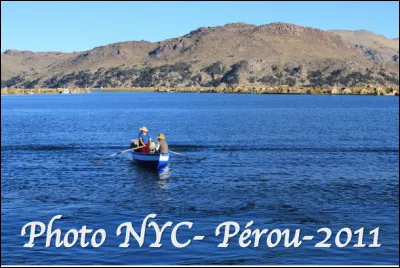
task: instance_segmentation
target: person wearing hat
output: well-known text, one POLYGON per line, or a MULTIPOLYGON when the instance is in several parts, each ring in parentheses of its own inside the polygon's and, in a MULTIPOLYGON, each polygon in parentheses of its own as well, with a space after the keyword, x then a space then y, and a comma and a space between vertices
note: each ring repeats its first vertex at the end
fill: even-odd
POLYGON ((141 132, 138 134, 139 146, 146 146, 141 148, 140 147, 140 152, 143 153, 150 153, 150 149, 151 139, 150 135, 148 134, 148 130, 144 125, 141 129, 140 127, 141 132))
POLYGON ((159 142, 158 143, 158 147, 157 145, 156 151, 157 153, 164 154, 168 153, 168 145, 166 141, 165 142, 165 138, 164 134, 159 134, 158 137, 157 136, 159 142))

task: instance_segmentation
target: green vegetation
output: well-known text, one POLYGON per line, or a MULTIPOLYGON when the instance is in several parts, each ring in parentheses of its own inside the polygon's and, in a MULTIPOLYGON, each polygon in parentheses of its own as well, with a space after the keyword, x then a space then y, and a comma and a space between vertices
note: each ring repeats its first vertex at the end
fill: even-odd
POLYGON ((355 86, 359 83, 367 83, 373 78, 368 74, 363 74, 359 72, 353 72, 341 78, 340 79, 340 83, 344 85, 345 86, 355 86))
POLYGON ((24 82, 24 78, 23 78, 19 75, 14 77, 13 77, 7 80, 1 80, 1 86, 2 88, 11 87, 17 85, 19 83, 24 82))
POLYGON ((243 85, 274 87, 285 85, 292 87, 299 86, 317 88, 348 87, 362 87, 367 85, 384 87, 393 86, 398 86, 399 82, 398 74, 388 73, 383 69, 378 72, 367 68, 362 72, 355 71, 350 72, 344 68, 339 68, 328 71, 328 68, 322 69, 305 70, 302 65, 287 67, 272 65, 271 70, 263 75, 259 72, 255 73, 248 61, 242 60, 227 67, 220 61, 215 62, 199 70, 192 71, 190 64, 183 62, 143 68, 120 66, 108 68, 101 68, 95 71, 84 70, 72 72, 61 76, 57 75, 46 79, 37 78, 33 80, 25 79, 20 75, 1 81, 2 88, 63 88, 67 87, 86 88, 151 88, 164 87, 168 88, 187 87, 200 87, 204 88, 227 87, 237 88, 243 85))
POLYGON ((286 80, 285 84, 286 84, 291 87, 294 87, 296 84, 296 78, 293 78, 290 77, 286 78, 286 80))
POLYGON ((387 82, 395 84, 399 84, 399 81, 398 76, 397 78, 395 74, 388 75, 382 71, 381 70, 378 74, 384 78, 387 82))
POLYGON ((35 86, 39 83, 39 79, 38 79, 31 81, 27 81, 22 84, 23 87, 26 88, 35 88, 35 86))
POLYGON ((304 66, 300 65, 297 67, 293 67, 291 68, 287 67, 283 70, 286 72, 290 75, 293 76, 297 74, 301 73, 302 69, 303 71, 303 67, 304 66))
POLYGON ((323 72, 319 70, 315 71, 310 71, 307 77, 310 82, 310 86, 314 87, 331 86, 346 86, 355 87, 362 84, 378 84, 382 85, 393 84, 398 84, 399 81, 397 77, 388 75, 384 73, 378 73, 384 78, 377 77, 372 75, 370 70, 367 69, 366 73, 356 72, 352 72, 344 75, 344 70, 339 69, 332 72, 328 75, 324 76, 323 72))
POLYGON ((244 60, 242 60, 232 65, 230 70, 224 74, 225 75, 221 78, 221 82, 225 83, 230 86, 232 86, 239 83, 239 73, 242 71, 247 69, 249 65, 248 61, 244 60))
POLYGON ((278 84, 280 80, 274 76, 263 76, 263 77, 257 80, 257 82, 260 82, 266 85, 269 85, 274 86, 278 85, 278 84))
POLYGON ((215 75, 222 75, 226 72, 226 68, 224 64, 220 61, 218 61, 202 69, 202 71, 203 71, 208 74, 212 76, 212 79, 215 79, 215 75))

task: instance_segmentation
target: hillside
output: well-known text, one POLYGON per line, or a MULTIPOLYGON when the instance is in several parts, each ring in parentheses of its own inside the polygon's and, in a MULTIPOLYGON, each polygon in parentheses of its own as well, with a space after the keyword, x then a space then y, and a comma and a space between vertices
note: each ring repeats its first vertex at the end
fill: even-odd
POLYGON ((394 61, 398 63, 399 59, 399 45, 398 38, 392 39, 387 38, 381 35, 378 35, 372 32, 364 30, 352 31, 335 30, 333 31, 329 31, 338 34, 345 40, 349 42, 355 46, 361 49, 367 57, 378 62, 389 62, 394 61))
POLYGON ((30 51, 7 50, 1 54, 1 67, 2 65, 1 74, 2 78, 9 78, 16 75, 20 74, 33 75, 42 72, 46 69, 53 64, 75 56, 79 53, 71 53, 51 52, 37 53, 30 51))
MULTIPOLYGON (((91 50, 77 53, 43 53, 8 51, 2 54, 2 87, 105 87, 233 87, 251 85, 275 86, 285 84, 291 86, 299 85, 312 86, 352 86, 370 84, 398 84, 398 61, 393 61, 389 64, 366 57, 362 47, 353 45, 349 38, 337 33, 285 23, 273 23, 259 26, 239 23, 216 27, 199 28, 181 37, 154 43, 143 41, 134 41, 117 43, 95 48, 91 50)), ((384 45, 392 50, 395 46, 388 42, 384 45)))

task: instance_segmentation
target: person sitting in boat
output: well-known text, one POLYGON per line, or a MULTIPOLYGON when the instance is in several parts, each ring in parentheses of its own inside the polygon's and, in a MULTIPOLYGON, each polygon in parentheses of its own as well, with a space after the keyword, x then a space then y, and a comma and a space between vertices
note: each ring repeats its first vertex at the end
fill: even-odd
POLYGON ((140 128, 141 132, 138 134, 139 146, 145 146, 141 148, 140 147, 140 152, 143 153, 150 153, 150 149, 151 139, 150 135, 148 133, 148 129, 145 127, 140 128))
POLYGON ((151 142, 150 147, 150 153, 156 153, 156 143, 155 142, 151 142))
POLYGON ((134 149, 134 150, 136 152, 140 152, 140 148, 139 149, 135 149, 136 148, 138 148, 139 146, 139 140, 131 140, 130 145, 130 149, 134 149))
POLYGON ((139 147, 139 141, 137 140, 131 140, 130 145, 130 149, 132 149, 138 147, 139 147))
POLYGON ((157 136, 159 142, 158 143, 156 148, 156 152, 162 154, 167 154, 168 152, 168 145, 166 141, 165 142, 165 138, 164 134, 159 134, 158 138, 157 136))

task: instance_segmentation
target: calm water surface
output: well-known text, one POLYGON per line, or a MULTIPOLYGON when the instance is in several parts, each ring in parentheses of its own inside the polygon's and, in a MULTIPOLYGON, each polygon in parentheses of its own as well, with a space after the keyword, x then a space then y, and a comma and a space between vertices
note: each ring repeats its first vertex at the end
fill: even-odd
POLYGON ((220 94, 95 93, 86 95, 34 95, 1 97, 1 209, 1 252, 2 264, 374 264, 398 264, 399 252, 399 126, 398 97, 341 96, 240 95, 220 94), (259 247, 240 248, 238 234, 226 249, 216 247, 224 238, 215 236, 215 228, 224 221, 237 221, 243 228, 248 221, 255 221, 251 229, 301 229, 302 235, 315 235, 314 241, 306 241, 298 248, 284 248, 282 243, 273 249, 266 246, 266 239, 261 239, 259 247), (51 247, 45 248, 45 236, 35 241, 35 248, 23 248, 29 237, 21 235, 21 227, 32 220, 46 223, 58 213, 64 217, 53 225, 64 233, 71 228, 80 229, 83 224, 92 229, 104 228, 107 232, 106 242, 99 248, 81 248, 78 243, 72 248, 55 248, 53 238, 51 247), (148 126, 152 137, 164 132, 171 149, 187 156, 172 155, 168 169, 161 174, 132 163, 128 153, 93 164, 93 160, 127 149, 130 140, 137 137, 139 126, 148 126), (138 231, 143 220, 149 213, 157 213, 157 223, 192 221, 193 229, 181 228, 177 237, 182 243, 195 235, 205 235, 204 241, 194 241, 185 248, 178 249, 172 245, 168 228, 161 248, 149 248, 155 237, 152 228, 147 230, 145 243, 141 249, 133 239, 129 248, 119 248, 125 237, 115 235, 119 224, 130 221, 138 231), (365 227, 364 243, 372 244, 371 230, 379 226, 379 248, 353 248, 358 239, 354 235, 348 247, 338 248, 334 242, 335 235, 343 226, 354 230, 365 227), (331 248, 314 248, 326 236, 316 231, 323 227, 332 228, 331 248))

